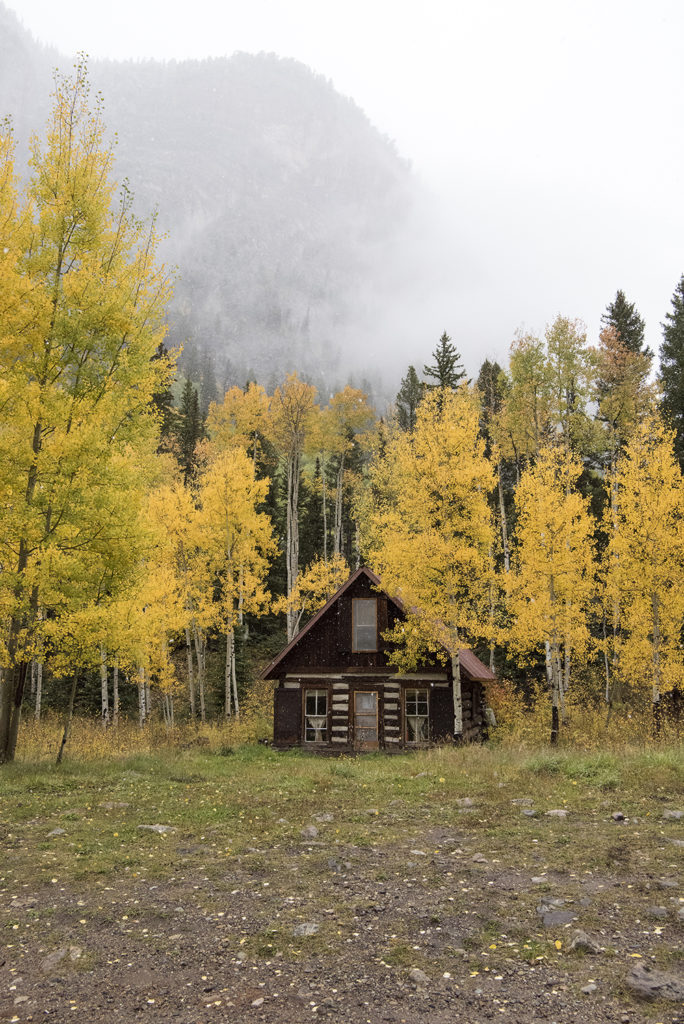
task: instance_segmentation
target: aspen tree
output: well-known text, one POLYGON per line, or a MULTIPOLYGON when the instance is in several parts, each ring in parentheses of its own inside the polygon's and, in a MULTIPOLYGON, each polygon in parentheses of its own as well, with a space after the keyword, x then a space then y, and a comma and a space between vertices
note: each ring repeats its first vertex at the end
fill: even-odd
MULTIPOLYGON (((301 459, 310 429, 315 401, 316 389, 298 378, 297 373, 289 374, 283 386, 276 389, 270 403, 270 417, 271 437, 285 468, 287 495, 286 548, 287 594, 291 593, 296 583, 299 571, 299 493, 301 474, 301 459)), ((288 641, 294 637, 294 611, 287 610, 287 633, 288 641)))
MULTIPOLYGON (((605 326, 600 334, 599 345, 594 355, 595 371, 595 395, 601 456, 609 497, 609 503, 605 513, 605 532, 608 537, 616 530, 619 489, 616 473, 626 444, 637 424, 648 412, 655 398, 653 388, 647 381, 651 362, 651 355, 626 346, 614 326, 605 326)), ((619 589, 612 585, 603 595, 603 649, 606 681, 605 698, 610 710, 615 696, 620 697, 622 680, 619 661, 620 651, 621 610, 619 589)), ((603 561, 603 577, 605 585, 611 559, 616 557, 615 549, 605 553, 603 561)))
POLYGON ((454 391, 439 388, 426 394, 418 409, 416 426, 412 434, 401 432, 388 441, 383 457, 370 473, 377 486, 375 501, 367 509, 366 532, 369 561, 390 593, 400 597, 408 613, 407 625, 396 628, 391 639, 399 645, 394 659, 408 668, 429 652, 439 654, 445 647, 450 657, 454 687, 454 738, 459 738, 463 732, 459 650, 465 644, 489 636, 490 551, 493 544, 494 530, 487 497, 494 484, 492 468, 484 453, 484 441, 479 434, 479 402, 474 390, 463 384, 454 391))
POLYGON ((563 450, 547 447, 540 451, 534 465, 523 473, 515 495, 517 517, 510 571, 506 577, 509 616, 511 620, 508 637, 511 648, 523 654, 532 654, 544 645, 547 651, 552 701, 551 743, 557 743, 563 694, 569 683, 571 658, 583 655, 588 650, 590 639, 588 624, 589 605, 595 592, 595 570, 593 557, 592 524, 587 501, 574 489, 581 472, 581 465, 575 457, 563 450))
POLYGON ((613 509, 608 550, 607 593, 621 608, 621 634, 618 641, 620 671, 624 679, 639 693, 648 682, 656 730, 659 726, 661 695, 680 683, 684 669, 681 635, 684 624, 684 484, 673 446, 674 433, 666 429, 657 415, 653 412, 637 425, 621 459, 615 476, 616 498, 613 509))
POLYGON ((78 64, 72 81, 57 78, 54 104, 44 144, 32 141, 31 179, 22 205, 12 196, 11 147, 6 140, 0 146, 0 255, 3 300, 0 304, 0 378, 3 382, 0 439, 0 506, 4 512, 0 549, 2 604, 10 623, 2 644, 6 668, 0 686, 0 762, 14 758, 26 677, 38 633, 38 607, 45 609, 45 623, 78 598, 79 567, 97 560, 122 535, 110 508, 122 509, 120 502, 110 500, 124 482, 118 474, 127 457, 131 463, 156 449, 157 431, 151 400, 169 378, 169 360, 153 358, 164 335, 163 315, 169 292, 166 276, 155 266, 155 229, 146 230, 131 214, 131 194, 124 188, 117 206, 111 180, 112 154, 105 144, 99 105, 91 111, 85 66, 78 64), (60 579, 61 599, 53 581, 60 579))
POLYGON ((239 714, 235 658, 235 630, 241 611, 257 615, 267 612, 270 598, 265 585, 271 556, 275 553, 271 522, 265 513, 258 511, 269 485, 268 480, 255 480, 252 462, 242 450, 234 449, 217 456, 200 477, 198 493, 199 507, 198 523, 201 550, 206 560, 212 585, 218 588, 218 600, 214 604, 214 624, 222 629, 226 637, 224 704, 226 718, 230 716, 232 703, 239 714))

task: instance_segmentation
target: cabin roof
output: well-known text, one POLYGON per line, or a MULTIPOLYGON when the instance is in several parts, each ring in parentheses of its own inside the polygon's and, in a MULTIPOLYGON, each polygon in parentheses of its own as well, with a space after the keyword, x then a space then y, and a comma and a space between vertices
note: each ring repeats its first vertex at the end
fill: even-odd
MULTIPOLYGON (((325 614, 350 587, 362 576, 366 576, 375 588, 382 591, 402 613, 406 610, 399 599, 391 597, 384 589, 378 576, 366 566, 362 566, 357 569, 313 616, 297 634, 279 653, 264 670, 260 676, 264 679, 277 678, 276 671, 279 665, 315 626, 325 614)), ((459 660, 461 669, 470 680, 485 682, 495 680, 495 675, 471 650, 463 648, 459 650, 459 660)))

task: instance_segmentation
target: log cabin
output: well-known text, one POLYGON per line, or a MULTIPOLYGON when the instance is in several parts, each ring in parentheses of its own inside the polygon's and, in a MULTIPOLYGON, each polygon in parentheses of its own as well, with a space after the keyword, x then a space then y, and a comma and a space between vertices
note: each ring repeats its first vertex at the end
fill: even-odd
MULTIPOLYGON (((262 678, 278 682, 274 692, 274 746, 281 748, 300 746, 313 751, 346 753, 382 749, 389 752, 454 740, 454 684, 451 660, 447 655, 444 664, 436 659, 410 672, 401 672, 387 661, 390 647, 381 635, 406 618, 402 603, 384 591, 379 578, 364 565, 352 575, 263 671, 262 678)), ((462 649, 459 656, 461 683, 462 729, 457 741, 482 740, 486 733, 484 685, 496 677, 470 650, 462 649)))

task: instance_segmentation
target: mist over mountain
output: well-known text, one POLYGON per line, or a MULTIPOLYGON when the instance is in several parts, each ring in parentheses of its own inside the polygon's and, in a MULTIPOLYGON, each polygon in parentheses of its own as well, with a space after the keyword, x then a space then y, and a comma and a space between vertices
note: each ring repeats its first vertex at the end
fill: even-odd
MULTIPOLYGON (((424 198, 409 166, 353 102, 337 93, 330 82, 296 61, 269 54, 236 54, 229 58, 176 62, 89 62, 92 87, 103 94, 105 123, 116 139, 116 177, 129 179, 139 216, 157 210, 164 260, 179 270, 169 321, 169 343, 184 346, 183 364, 190 377, 203 380, 205 403, 226 386, 254 376, 268 386, 296 368, 327 390, 352 379, 356 384, 384 369, 386 394, 405 370, 405 358, 392 350, 395 328, 402 314, 394 308, 398 296, 415 287, 420 246, 414 238, 424 198)), ((43 132, 55 64, 68 73, 72 61, 38 45, 6 8, 0 4, 0 113, 11 115, 23 154, 31 131, 43 132)))

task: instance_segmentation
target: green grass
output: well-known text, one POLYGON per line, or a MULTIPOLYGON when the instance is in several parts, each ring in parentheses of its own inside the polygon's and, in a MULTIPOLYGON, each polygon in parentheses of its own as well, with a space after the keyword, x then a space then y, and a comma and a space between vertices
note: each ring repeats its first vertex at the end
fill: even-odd
MULTIPOLYGON (((315 824, 323 841, 339 846, 388 848, 415 833, 417 844, 429 829, 445 826, 479 837, 489 852, 504 852, 509 844, 529 835, 529 825, 511 799, 533 797, 545 843, 562 860, 569 840, 564 823, 542 817, 545 810, 564 806, 573 815, 607 818, 606 798, 626 815, 642 815, 660 823, 662 808, 684 790, 682 749, 586 755, 560 752, 517 753, 494 748, 441 749, 403 756, 320 759, 295 751, 280 754, 264 747, 240 747, 230 756, 189 750, 83 763, 69 761, 57 770, 51 765, 18 763, 1 768, 0 825, 8 849, 0 874, 17 882, 59 874, 61 881, 95 875, 105 878, 124 868, 162 876, 184 843, 205 843, 212 857, 251 856, 248 847, 274 850, 299 842, 302 827, 315 824), (164 836, 137 828, 142 824, 164 824, 175 830, 164 836), (335 815, 331 823, 317 823, 313 816, 325 810, 335 815), (473 808, 462 809, 457 801, 466 796, 473 800, 473 808), (49 837, 54 828, 64 829, 66 834, 49 837)), ((573 839, 571 856, 579 856, 573 839)), ((259 869, 269 870, 270 860, 259 869)))

